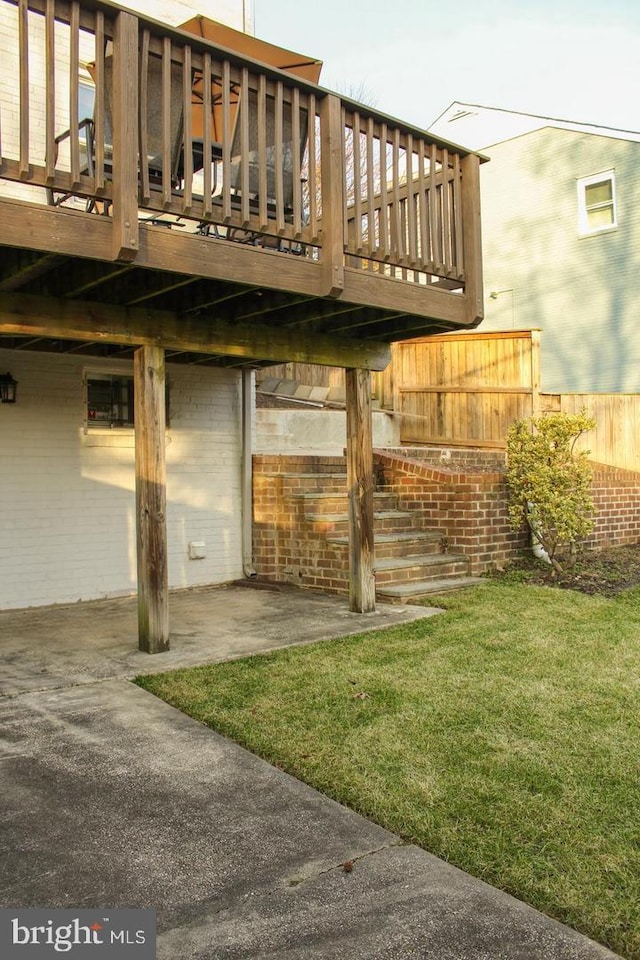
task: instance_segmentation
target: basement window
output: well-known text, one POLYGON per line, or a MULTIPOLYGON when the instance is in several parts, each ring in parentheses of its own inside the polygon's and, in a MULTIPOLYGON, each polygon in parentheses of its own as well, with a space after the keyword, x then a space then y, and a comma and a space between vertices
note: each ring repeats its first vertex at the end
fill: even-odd
POLYGON ((577 180, 578 194, 579 232, 581 236, 590 235, 617 228, 617 217, 615 191, 615 175, 613 169, 602 173, 577 180))
POLYGON ((87 425, 91 427, 114 428, 130 428, 134 426, 134 406, 133 377, 117 375, 89 373, 87 377, 87 425))

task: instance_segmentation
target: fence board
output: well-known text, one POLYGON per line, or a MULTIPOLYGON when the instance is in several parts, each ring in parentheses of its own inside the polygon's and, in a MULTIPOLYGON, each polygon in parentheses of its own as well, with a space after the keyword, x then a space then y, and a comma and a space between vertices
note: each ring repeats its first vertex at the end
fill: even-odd
POLYGON ((580 438, 577 445, 579 449, 590 451, 590 458, 595 461, 631 470, 640 470, 640 394, 572 394, 554 395, 542 394, 543 409, 554 409, 567 414, 576 414, 583 410, 596 421, 596 429, 580 438))

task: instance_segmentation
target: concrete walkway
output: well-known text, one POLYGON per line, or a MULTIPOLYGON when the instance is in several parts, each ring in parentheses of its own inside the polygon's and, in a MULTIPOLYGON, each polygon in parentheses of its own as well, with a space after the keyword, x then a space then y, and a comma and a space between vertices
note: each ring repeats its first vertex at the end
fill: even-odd
POLYGON ((147 906, 157 909, 160 960, 308 960, 316 957, 385 960, 604 960, 614 955, 517 901, 451 867, 335 803, 188 718, 124 679, 133 672, 217 659, 298 640, 308 641, 425 615, 420 608, 386 608, 372 619, 346 614, 344 601, 286 591, 276 593, 238 589, 191 592, 173 600, 173 652, 153 658, 131 651, 135 609, 129 600, 0 614, 0 649, 10 656, 11 675, 0 703, 0 724, 5 737, 0 753, 3 777, 1 906, 147 906))

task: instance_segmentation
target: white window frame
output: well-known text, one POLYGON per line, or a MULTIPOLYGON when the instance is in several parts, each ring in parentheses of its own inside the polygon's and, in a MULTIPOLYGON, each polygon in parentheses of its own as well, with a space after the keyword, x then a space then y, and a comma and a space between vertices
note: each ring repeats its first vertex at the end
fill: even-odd
POLYGON ((617 217, 617 209, 615 171, 611 169, 600 173, 577 179, 578 203, 578 224, 580 236, 590 236, 611 231, 617 229, 618 224, 617 217), (587 207, 587 188, 592 185, 607 181, 611 181, 611 200, 604 203, 587 207), (590 226, 588 218, 589 210, 611 207, 613 212, 613 223, 596 227, 590 226))

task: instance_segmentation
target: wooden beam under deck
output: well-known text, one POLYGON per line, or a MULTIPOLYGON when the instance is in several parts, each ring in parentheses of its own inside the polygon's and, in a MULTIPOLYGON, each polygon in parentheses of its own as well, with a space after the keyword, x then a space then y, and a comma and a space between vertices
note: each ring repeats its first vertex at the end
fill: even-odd
MULTIPOLYGON (((200 236, 141 224, 139 228, 139 247, 135 261, 136 266, 149 269, 168 270, 194 276, 287 291, 319 297, 326 296, 329 292, 322 266, 318 262, 226 240, 200 236)), ((23 201, 1 198, 0 203, 0 244, 103 261, 113 261, 112 250, 114 225, 110 218, 57 207, 39 206, 23 201)))
MULTIPOLYGON (((286 292, 317 299, 332 297, 332 302, 408 314, 413 332, 422 319, 422 334, 428 334, 436 322, 439 330, 448 327, 452 329, 474 326, 478 321, 479 308, 478 279, 474 277, 472 300, 464 293, 454 294, 433 284, 410 283, 345 266, 343 273, 344 288, 339 291, 328 275, 326 265, 308 258, 283 254, 244 244, 140 224, 139 247, 134 263, 136 267, 165 272, 169 267, 173 273, 286 292)), ((113 263, 112 250, 114 225, 111 218, 56 207, 38 206, 20 200, 0 199, 0 244, 68 256, 113 263)), ((472 219, 467 232, 477 240, 477 223, 472 219)), ((397 335, 385 339, 403 339, 400 330, 397 335)))
POLYGON ((330 366, 354 366, 374 370, 384 370, 390 359, 390 346, 384 343, 340 338, 256 323, 246 324, 231 323, 210 315, 186 316, 174 312, 125 307, 94 302, 15 293, 0 293, 0 334, 49 337, 66 340, 80 340, 138 346, 146 345, 197 353, 233 356, 253 360, 293 361, 324 364, 330 366))

